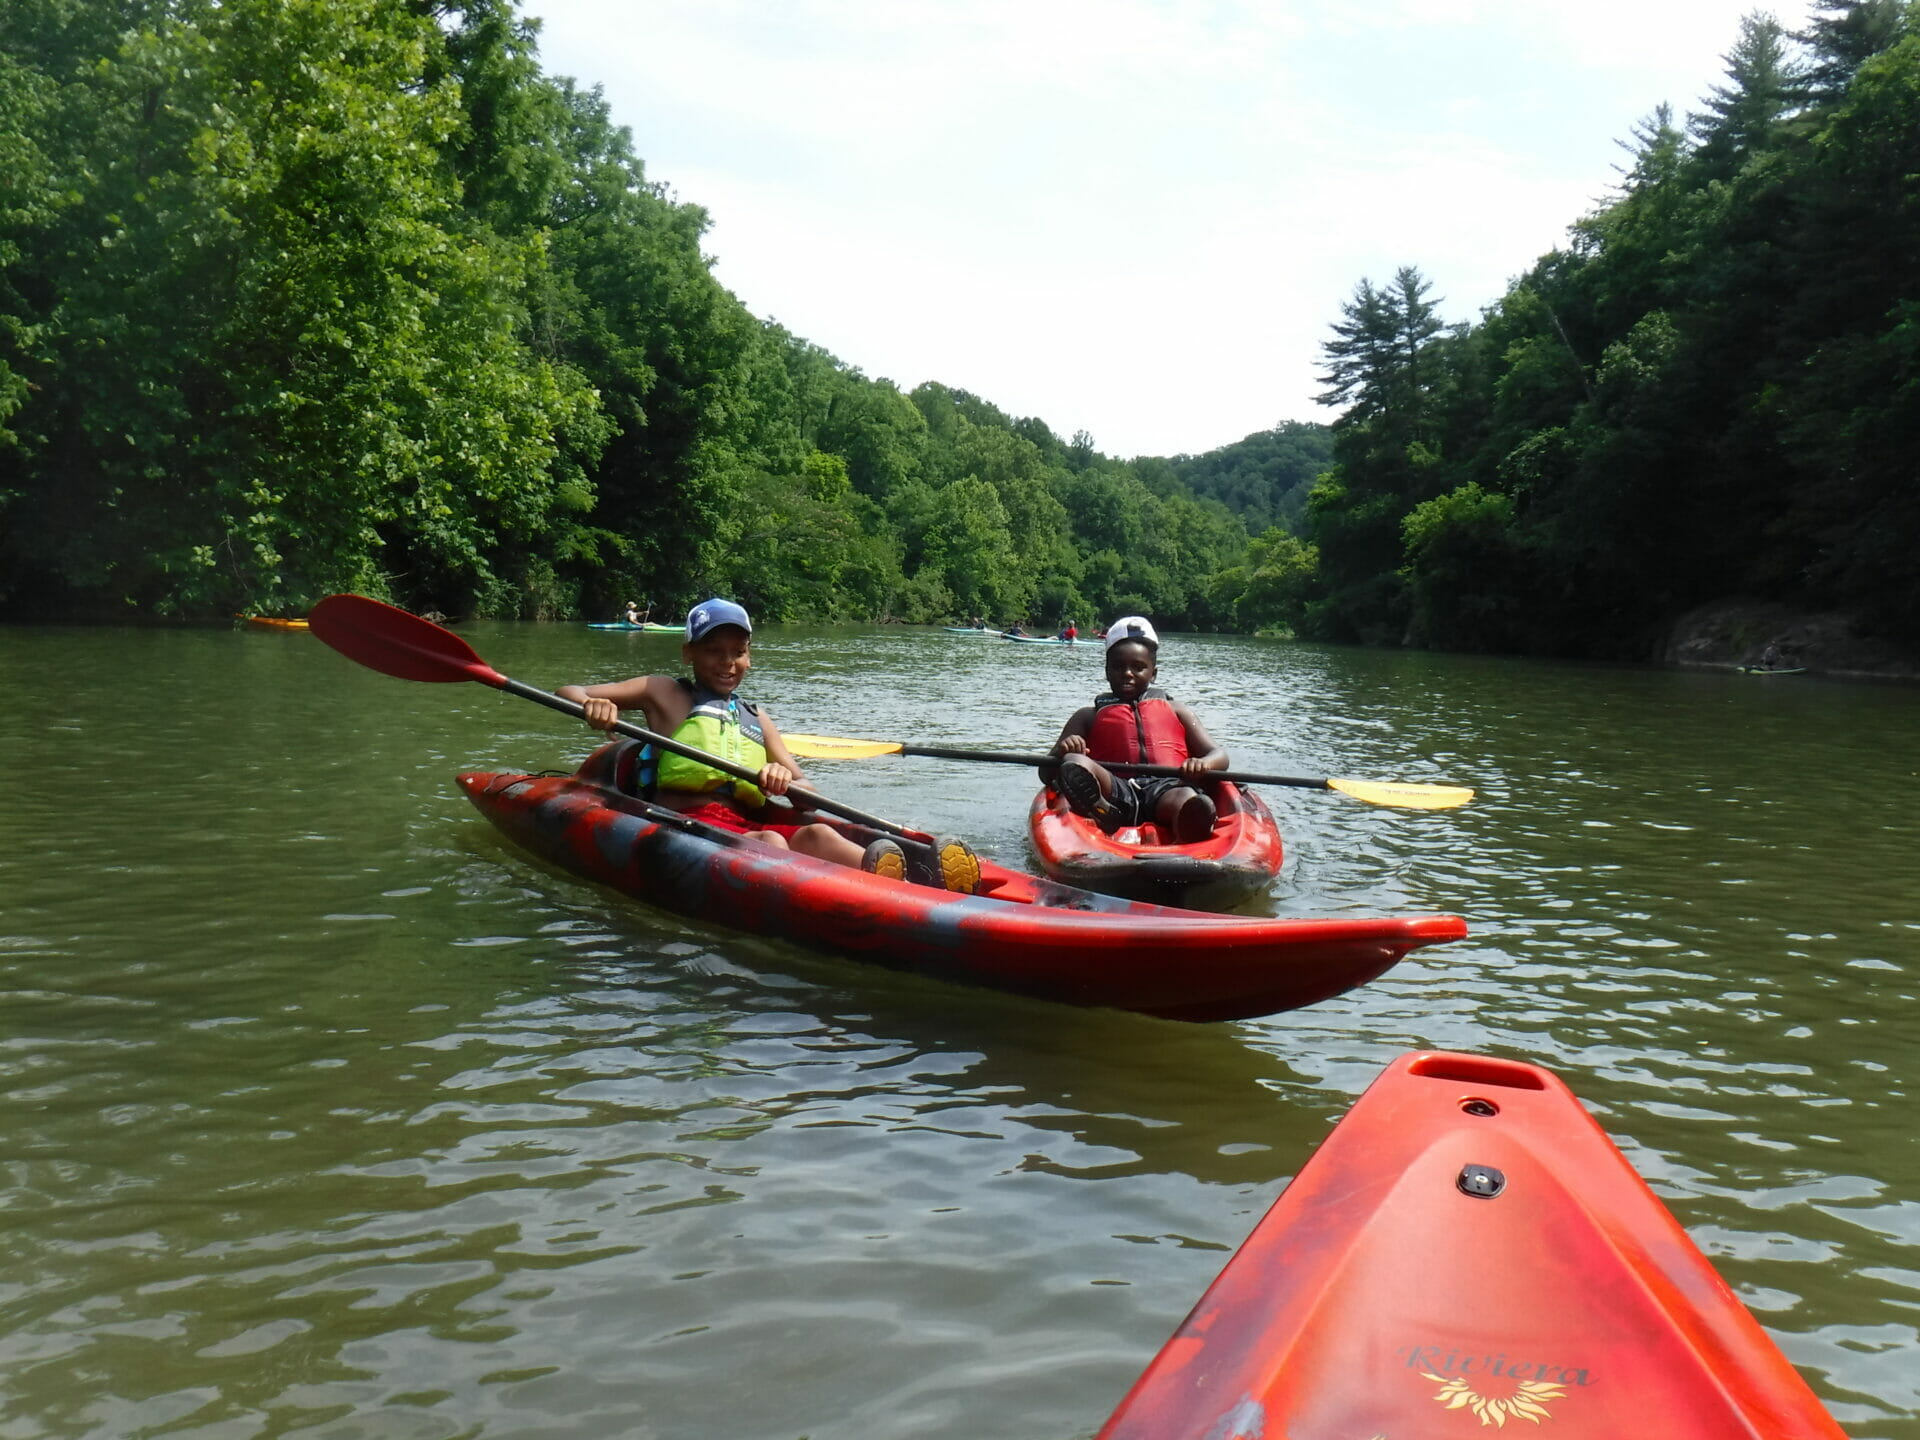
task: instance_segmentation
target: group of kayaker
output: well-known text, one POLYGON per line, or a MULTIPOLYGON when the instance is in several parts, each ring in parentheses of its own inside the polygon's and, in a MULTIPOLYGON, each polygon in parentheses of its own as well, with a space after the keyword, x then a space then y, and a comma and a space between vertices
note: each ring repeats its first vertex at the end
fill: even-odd
MULTIPOLYGON (((737 694, 751 667, 751 618, 738 603, 715 597, 688 612, 682 656, 692 676, 644 675, 609 684, 561 686, 556 694, 581 705, 588 726, 609 731, 625 710, 640 709, 649 728, 756 774, 753 784, 675 752, 643 751, 638 787, 642 795, 706 823, 808 856, 889 876, 971 893, 979 881, 979 859, 964 841, 946 838, 923 850, 884 836, 863 847, 829 824, 785 819, 767 804, 805 777, 769 713, 737 694)), ((1056 773, 1044 775, 1076 813, 1092 818, 1106 832, 1151 822, 1183 844, 1211 834, 1216 807, 1200 784, 1208 773, 1228 769, 1229 759, 1189 708, 1155 687, 1159 639, 1149 620, 1134 614, 1113 622, 1105 631, 1106 692, 1069 717, 1050 753, 1061 758, 1056 773), (1133 778, 1114 773, 1101 762, 1178 766, 1180 775, 1133 778)))

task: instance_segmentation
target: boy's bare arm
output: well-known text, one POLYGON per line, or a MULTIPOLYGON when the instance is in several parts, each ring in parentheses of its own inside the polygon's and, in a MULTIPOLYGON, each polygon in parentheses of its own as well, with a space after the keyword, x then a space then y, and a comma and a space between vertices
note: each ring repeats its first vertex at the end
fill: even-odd
POLYGON ((757 713, 769 762, 760 769, 758 780, 759 788, 770 795, 784 795, 793 783, 804 783, 805 775, 787 747, 783 737, 767 711, 762 707, 757 713))
POLYGON ((1174 709, 1184 728, 1189 757, 1181 766, 1184 775, 1194 777, 1208 772, 1226 770, 1230 764, 1228 753, 1214 742, 1197 716, 1182 702, 1174 702, 1174 709))
POLYGON ((1094 712, 1094 707, 1084 707, 1069 718, 1052 748, 1052 754, 1085 753, 1087 749, 1086 736, 1090 728, 1094 712))
POLYGON ((640 709, 653 729, 671 729, 678 725, 678 719, 671 725, 660 724, 663 714, 657 681, 671 688, 674 683, 670 676, 637 676, 624 681, 592 686, 566 685, 556 690, 557 696, 582 704, 584 721, 592 728, 607 730, 617 721, 622 711, 640 709))

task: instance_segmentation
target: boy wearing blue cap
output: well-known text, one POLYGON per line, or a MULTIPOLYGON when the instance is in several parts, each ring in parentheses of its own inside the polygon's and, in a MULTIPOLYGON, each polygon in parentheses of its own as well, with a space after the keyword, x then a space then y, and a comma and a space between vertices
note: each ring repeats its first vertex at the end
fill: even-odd
POLYGON ((1228 769, 1229 755, 1214 742, 1191 710, 1151 684, 1157 677, 1158 634, 1146 618, 1132 614, 1112 622, 1105 632, 1105 666, 1108 691, 1070 717, 1051 750, 1062 759, 1052 783, 1075 813, 1093 818, 1107 833, 1151 823, 1177 843, 1192 843, 1210 837, 1216 816, 1212 798, 1197 786, 1206 773, 1228 769), (1101 761, 1178 766, 1181 775, 1128 777, 1110 772, 1101 761))
POLYGON ((769 796, 781 796, 805 777, 769 714, 736 694, 751 667, 751 620, 745 608, 716 597, 691 608, 681 653, 693 676, 644 675, 611 684, 562 686, 554 693, 581 705, 588 726, 608 730, 626 708, 642 710, 647 728, 756 773, 754 784, 674 752, 644 751, 639 793, 690 817, 798 853, 898 879, 910 879, 970 894, 979 881, 979 860, 963 841, 937 842, 931 858, 913 857, 895 840, 884 837, 863 848, 834 827, 823 823, 784 821, 761 813, 769 796))

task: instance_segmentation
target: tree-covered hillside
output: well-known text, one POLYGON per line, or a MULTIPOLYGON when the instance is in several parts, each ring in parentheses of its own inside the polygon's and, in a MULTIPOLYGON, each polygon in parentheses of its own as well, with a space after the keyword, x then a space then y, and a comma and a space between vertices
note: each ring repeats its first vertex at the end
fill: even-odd
POLYGON ((667 611, 713 590, 737 595, 771 617, 1058 619, 1143 610, 1192 627, 1233 624, 1235 596, 1216 581, 1246 550, 1245 526, 1221 504, 1197 499, 1164 465, 1126 466, 941 385, 900 390, 751 315, 714 279, 700 246, 708 217, 655 183, 599 96, 541 72, 531 27, 503 0, 9 0, 0 21, 0 615, 135 617, 297 610, 328 590, 356 589, 455 614, 603 614, 636 597, 667 611))
POLYGON ((514 0, 10 0, 0 8, 0 617, 145 618, 297 611, 330 590, 355 589, 458 615, 601 616, 636 598, 667 612, 717 590, 780 617, 1090 619, 1138 610, 1177 628, 1274 627, 1331 640, 1595 655, 1641 656, 1680 611, 1724 595, 1847 609, 1884 634, 1920 643, 1920 0, 1820 0, 1804 37, 1750 16, 1726 56, 1726 77, 1683 122, 1661 107, 1630 135, 1619 189, 1471 323, 1448 325, 1417 264, 1360 285, 1331 321, 1324 381, 1332 428, 1293 421, 1204 455, 1120 462, 979 397, 929 382, 908 393, 745 311, 700 252, 708 216, 655 182, 598 93, 546 74, 514 0))
POLYGON ((1308 494, 1319 475, 1332 465, 1332 434, 1326 425, 1290 420, 1269 431, 1258 432, 1203 455, 1176 457, 1172 462, 1175 472, 1195 494, 1219 500, 1242 518, 1251 533, 1258 534, 1276 525, 1291 531, 1298 529, 1308 494))
POLYGON ((1920 8, 1899 0, 1820 0, 1808 33, 1791 37, 1766 15, 1749 16, 1726 60, 1726 78, 1684 122, 1662 106, 1632 133, 1619 191, 1574 227, 1570 244, 1538 260, 1476 324, 1443 327, 1427 280, 1410 264, 1383 286, 1362 281, 1327 341, 1326 400, 1346 408, 1334 427, 1334 467, 1310 497, 1281 610, 1303 633, 1321 638, 1560 654, 1644 656, 1673 617, 1706 600, 1738 595, 1852 612, 1877 633, 1920 644, 1920 8))

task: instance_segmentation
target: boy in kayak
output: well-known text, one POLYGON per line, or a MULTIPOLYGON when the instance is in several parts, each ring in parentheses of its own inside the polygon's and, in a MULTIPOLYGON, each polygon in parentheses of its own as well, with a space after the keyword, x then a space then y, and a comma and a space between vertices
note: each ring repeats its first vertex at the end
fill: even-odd
POLYGON ((736 694, 751 667, 751 621, 745 608, 715 597, 690 610, 682 656, 693 678, 649 674, 610 684, 561 686, 555 693, 582 706, 586 724, 601 731, 613 727, 623 709, 641 709, 648 728, 757 774, 752 783, 674 752, 643 751, 640 790, 645 798, 704 822, 781 848, 886 876, 972 893, 980 877, 979 861, 970 847, 958 839, 935 843, 931 856, 912 853, 890 837, 880 838, 863 848, 829 824, 787 821, 763 813, 769 796, 782 796, 804 776, 769 714, 736 694))
POLYGON ((1052 782, 1074 812, 1094 819, 1105 832, 1152 823, 1178 844, 1205 840, 1212 832, 1216 809, 1210 796, 1198 787, 1206 773, 1228 769, 1229 755, 1213 741, 1191 709, 1156 688, 1158 638, 1153 626, 1142 616, 1128 616, 1110 623, 1105 632, 1105 667, 1108 691, 1070 717, 1051 750, 1062 759, 1052 782), (1133 762, 1179 767, 1179 776, 1129 776, 1113 774, 1103 763, 1133 762))

